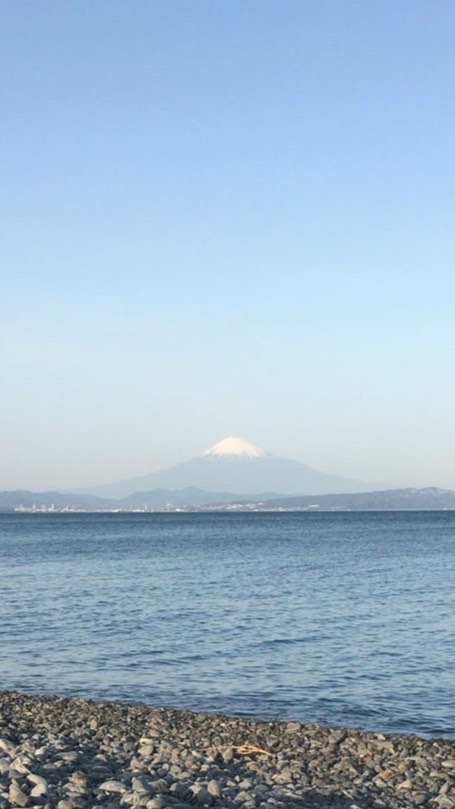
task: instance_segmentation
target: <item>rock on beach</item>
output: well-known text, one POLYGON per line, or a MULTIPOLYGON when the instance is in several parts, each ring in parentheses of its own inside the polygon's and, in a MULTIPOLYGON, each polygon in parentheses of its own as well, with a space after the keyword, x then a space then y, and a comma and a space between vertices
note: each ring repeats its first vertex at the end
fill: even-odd
POLYGON ((265 721, 117 703, 105 703, 75 698, 32 696, 0 690, 0 808, 21 807, 28 809, 137 809, 190 809, 208 807, 219 809, 393 809, 421 807, 432 809, 455 809, 455 740, 392 735, 294 722, 265 721))

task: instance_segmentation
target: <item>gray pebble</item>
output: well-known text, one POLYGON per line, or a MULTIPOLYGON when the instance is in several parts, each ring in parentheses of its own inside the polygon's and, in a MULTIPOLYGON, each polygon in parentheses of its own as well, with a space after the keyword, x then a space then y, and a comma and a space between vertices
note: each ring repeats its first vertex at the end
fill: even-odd
POLYGON ((0 738, 0 750, 2 750, 7 753, 11 755, 15 749, 15 745, 9 740, 4 738, 0 738))
POLYGON ((188 795, 190 790, 191 784, 187 782, 177 781, 170 785, 169 793, 181 799, 185 799, 188 795))
POLYGON ((212 779, 208 782, 207 786, 207 790, 209 794, 218 799, 221 795, 221 788, 219 782, 214 779, 212 779))
POLYGON ((452 770, 455 764, 455 742, 447 739, 426 740, 415 737, 403 737, 288 722, 256 722, 247 719, 127 705, 48 697, 33 697, 0 690, 0 809, 121 809, 194 809, 198 806, 225 809, 318 809, 331 806, 335 809, 455 809, 452 770))
POLYGON ((251 793, 244 790, 242 790, 237 793, 235 801, 236 800, 237 803, 242 803, 248 802, 254 800, 254 796, 251 793))
POLYGON ((293 733, 297 732, 302 729, 300 728, 302 727, 300 723, 296 722, 287 722, 285 728, 286 726, 286 731, 289 733, 293 733))
POLYGON ((196 786, 192 791, 195 799, 199 803, 205 805, 211 805, 213 801, 213 797, 210 793, 205 787, 201 786, 196 786))
POLYGON ((8 794, 8 797, 13 806, 22 807, 26 807, 29 802, 29 796, 22 790, 18 784, 13 782, 10 786, 8 794))
POLYGON ((148 800, 146 804, 147 809, 164 809, 165 806, 166 808, 166 803, 164 799, 158 796, 148 800))
POLYGON ((142 744, 138 749, 138 755, 144 757, 148 757, 152 756, 155 750, 155 745, 153 744, 142 744))
POLYGON ((44 783, 39 783, 32 787, 30 794, 33 797, 39 797, 47 795, 48 789, 46 784, 44 783))
POLYGON ((163 793, 168 791, 169 786, 167 781, 163 779, 159 779, 157 780, 152 782, 152 786, 154 791, 159 793, 163 793))
POLYGON ((143 776, 137 776, 132 778, 131 787, 134 792, 151 794, 149 793, 153 791, 153 788, 149 781, 143 776))
POLYGON ((6 773, 10 771, 10 763, 8 759, 4 758, 0 758, 0 774, 6 773))
POLYGON ((110 792, 119 793, 126 792, 126 788, 124 784, 120 781, 111 779, 106 781, 99 785, 98 789, 106 792, 110 792))

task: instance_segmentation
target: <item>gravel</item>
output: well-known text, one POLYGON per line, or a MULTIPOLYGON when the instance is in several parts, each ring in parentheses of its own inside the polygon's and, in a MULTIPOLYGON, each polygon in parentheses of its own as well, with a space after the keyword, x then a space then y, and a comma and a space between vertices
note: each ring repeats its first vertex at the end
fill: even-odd
POLYGON ((151 809, 210 807, 214 809, 286 809, 357 809, 413 807, 436 809, 455 809, 455 741, 375 733, 294 722, 254 721, 249 719, 116 703, 104 703, 74 698, 32 696, 0 690, 0 809, 19 807, 30 809, 124 809, 140 807, 151 809))

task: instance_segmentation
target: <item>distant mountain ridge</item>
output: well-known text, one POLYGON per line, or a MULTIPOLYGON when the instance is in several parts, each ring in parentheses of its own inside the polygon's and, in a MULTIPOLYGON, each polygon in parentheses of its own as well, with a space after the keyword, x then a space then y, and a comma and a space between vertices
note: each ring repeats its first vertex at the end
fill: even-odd
MULTIPOLYGON (((105 498, 68 492, 49 491, 39 492, 24 490, 16 490, 0 492, 0 510, 9 511, 22 507, 26 510, 50 510, 52 506, 57 510, 78 510, 87 511, 120 510, 128 511, 139 510, 163 510, 181 508, 201 507, 206 505, 228 503, 234 501, 243 503, 243 498, 232 493, 214 493, 200 490, 194 487, 189 487, 181 490, 155 489, 149 492, 136 492, 124 498, 105 498)), ((277 493, 267 493, 261 499, 271 496, 275 497, 277 493)))
POLYGON ((338 494, 316 495, 293 497, 278 497, 272 493, 267 493, 251 498, 230 493, 208 492, 193 488, 178 490, 155 489, 149 492, 137 492, 123 499, 110 499, 51 491, 47 492, 34 492, 23 490, 0 492, 0 511, 9 512, 17 510, 32 511, 86 511, 90 512, 115 511, 131 512, 136 511, 233 511, 350 511, 439 510, 455 510, 455 491, 432 487, 338 494))
POLYGON ((229 437, 216 444, 200 456, 148 475, 84 489, 79 492, 101 497, 112 498, 125 497, 137 492, 161 488, 176 490, 193 487, 212 492, 235 492, 240 495, 251 496, 266 492, 276 492, 283 495, 299 495, 338 492, 369 491, 372 485, 321 472, 295 460, 275 456, 241 438, 229 437))
POLYGON ((394 489, 369 485, 316 470, 297 461, 278 457, 238 437, 229 437, 212 446, 200 456, 152 474, 132 479, 72 492, 40 492, 20 491, 0 492, 0 510, 49 511, 109 511, 226 510, 342 510, 455 509, 455 492, 437 488, 394 489))
POLYGON ((258 504, 257 509, 262 510, 388 510, 455 510, 455 491, 443 489, 436 487, 426 487, 424 488, 406 488, 354 493, 342 494, 328 494, 316 496, 269 498, 266 503, 258 504))
MULTIPOLYGON (((127 497, 119 498, 95 497, 94 495, 74 494, 70 492, 58 492, 54 491, 40 492, 35 492, 24 489, 0 492, 0 511, 13 511, 22 507, 25 510, 90 511, 164 511, 181 508, 185 508, 189 510, 208 507, 214 504, 218 506, 231 503, 248 503, 248 498, 243 495, 238 495, 231 492, 206 492, 194 487, 188 487, 184 489, 153 489, 149 492, 135 492, 127 497)), ((277 497, 277 492, 264 492, 259 497, 260 501, 266 500, 270 497, 277 497)))

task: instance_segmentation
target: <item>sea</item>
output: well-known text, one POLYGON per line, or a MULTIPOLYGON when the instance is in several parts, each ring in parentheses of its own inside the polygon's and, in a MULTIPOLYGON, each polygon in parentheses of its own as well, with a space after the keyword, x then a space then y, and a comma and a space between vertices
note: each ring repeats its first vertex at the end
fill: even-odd
POLYGON ((38 694, 68 695, 264 718, 274 718, 428 737, 455 737, 455 512, 169 513, 0 514, 0 688, 38 694))

